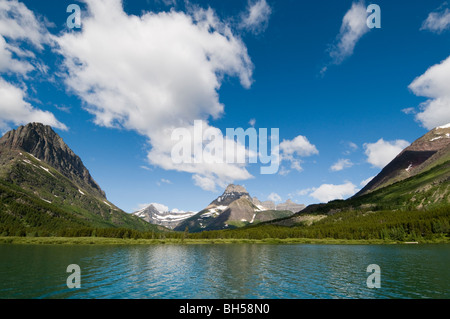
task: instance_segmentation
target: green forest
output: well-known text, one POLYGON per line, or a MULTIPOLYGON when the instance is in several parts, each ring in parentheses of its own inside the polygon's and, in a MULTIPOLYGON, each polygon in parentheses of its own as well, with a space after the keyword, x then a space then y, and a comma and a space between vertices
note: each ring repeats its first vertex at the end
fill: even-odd
POLYGON ((331 215, 311 225, 300 223, 290 227, 274 225, 270 223, 248 226, 241 228, 195 233, 189 233, 187 228, 184 232, 164 231, 141 231, 125 228, 93 228, 80 226, 76 227, 55 227, 54 229, 38 227, 31 227, 27 228, 13 224, 8 224, 5 220, 0 221, 0 236, 59 237, 97 237, 134 239, 263 239, 311 238, 318 239, 326 238, 356 240, 367 240, 376 239, 396 241, 416 241, 450 237, 450 206, 446 205, 428 210, 404 211, 386 211, 370 212, 346 211, 331 215))

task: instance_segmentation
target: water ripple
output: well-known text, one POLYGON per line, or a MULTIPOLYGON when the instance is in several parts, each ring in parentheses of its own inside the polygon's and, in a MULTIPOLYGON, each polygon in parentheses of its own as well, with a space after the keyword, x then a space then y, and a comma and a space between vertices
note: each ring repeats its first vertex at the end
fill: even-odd
POLYGON ((21 246, 10 246, 0 245, 0 298, 119 298, 206 299, 210 298, 221 299, 245 299, 356 298, 450 298, 450 277, 448 266, 450 253, 448 245, 434 245, 410 247, 397 246, 283 245, 210 245, 132 246, 120 247, 98 246, 87 247, 21 246), (82 270, 82 289, 68 289, 65 283, 67 277, 66 266, 72 263, 79 264, 82 270), (374 263, 380 265, 382 272, 382 289, 368 289, 366 267, 374 263))

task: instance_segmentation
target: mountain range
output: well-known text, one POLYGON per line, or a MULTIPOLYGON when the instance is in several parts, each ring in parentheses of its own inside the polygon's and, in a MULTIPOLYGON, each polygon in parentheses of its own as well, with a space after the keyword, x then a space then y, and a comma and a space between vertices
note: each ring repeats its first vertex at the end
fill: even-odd
MULTIPOLYGON (((271 201, 261 201, 251 195, 243 186, 230 184, 223 193, 199 212, 170 211, 161 205, 151 204, 132 214, 123 211, 108 200, 105 193, 91 175, 81 160, 52 128, 38 123, 31 123, 8 132, 0 140, 0 236, 17 235, 68 235, 72 229, 128 229, 145 232, 168 232, 175 231, 196 233, 208 230, 246 229, 268 225, 275 225, 289 227, 301 225, 305 226, 330 222, 329 227, 335 227, 341 218, 365 218, 379 212, 406 217, 405 212, 439 209, 445 214, 450 204, 450 124, 435 128, 409 145, 359 192, 347 200, 337 200, 327 203, 305 206, 288 201, 277 205, 271 201), (333 216, 340 216, 337 221, 333 216)), ((437 224, 445 228, 448 223, 447 217, 438 217, 437 224)))
POLYGON ((149 223, 166 227, 170 229, 173 229, 178 226, 181 222, 190 217, 196 214, 195 212, 187 212, 176 210, 168 211, 170 210, 163 208, 164 209, 159 208, 163 205, 151 204, 133 213, 136 216, 144 220, 149 223))
POLYGON ((207 207, 196 214, 184 220, 177 226, 174 229, 181 232, 187 228, 190 232, 196 232, 208 230, 215 230, 236 228, 289 216, 302 210, 306 206, 296 204, 290 201, 281 205, 284 210, 275 209, 275 204, 272 202, 266 202, 262 203, 255 197, 252 198, 248 192, 243 186, 239 185, 230 184, 225 190, 223 194, 211 202, 207 207), (270 204, 266 207, 264 204, 270 204))
POLYGON ((290 200, 278 205, 271 201, 260 202, 256 197, 252 198, 248 192, 243 186, 239 185, 230 184, 225 190, 223 194, 214 200, 204 209, 199 212, 169 211, 165 210, 163 205, 151 204, 133 213, 133 215, 140 217, 150 223, 167 227, 179 231, 183 231, 187 228, 192 232, 207 230, 223 229, 241 227, 250 224, 256 224, 262 221, 266 221, 288 216, 298 212, 305 208, 305 205, 295 203, 290 200))

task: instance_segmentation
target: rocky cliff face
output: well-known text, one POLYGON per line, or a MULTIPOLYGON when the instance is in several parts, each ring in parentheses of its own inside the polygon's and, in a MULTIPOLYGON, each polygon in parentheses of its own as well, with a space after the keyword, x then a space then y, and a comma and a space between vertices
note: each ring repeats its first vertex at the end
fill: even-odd
POLYGON ((21 126, 14 130, 7 132, 0 140, 0 152, 4 152, 9 149, 14 149, 24 151, 32 155, 36 158, 48 164, 65 176, 76 183, 81 187, 103 198, 106 198, 104 191, 100 187, 94 180, 80 158, 70 149, 58 134, 54 132, 52 128, 39 123, 31 123, 25 126, 21 126))

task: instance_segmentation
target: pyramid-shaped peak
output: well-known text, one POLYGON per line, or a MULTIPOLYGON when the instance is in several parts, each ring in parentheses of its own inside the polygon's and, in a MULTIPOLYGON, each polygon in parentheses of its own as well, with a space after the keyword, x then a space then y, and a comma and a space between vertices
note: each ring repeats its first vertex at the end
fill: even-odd
POLYGON ((8 132, 0 139, 0 149, 12 149, 24 151, 43 161, 57 170, 62 174, 74 182, 83 189, 92 191, 92 193, 101 197, 105 197, 105 193, 94 180, 78 155, 76 155, 57 133, 49 126, 39 123, 30 123, 24 126, 20 126, 16 129, 8 132))

